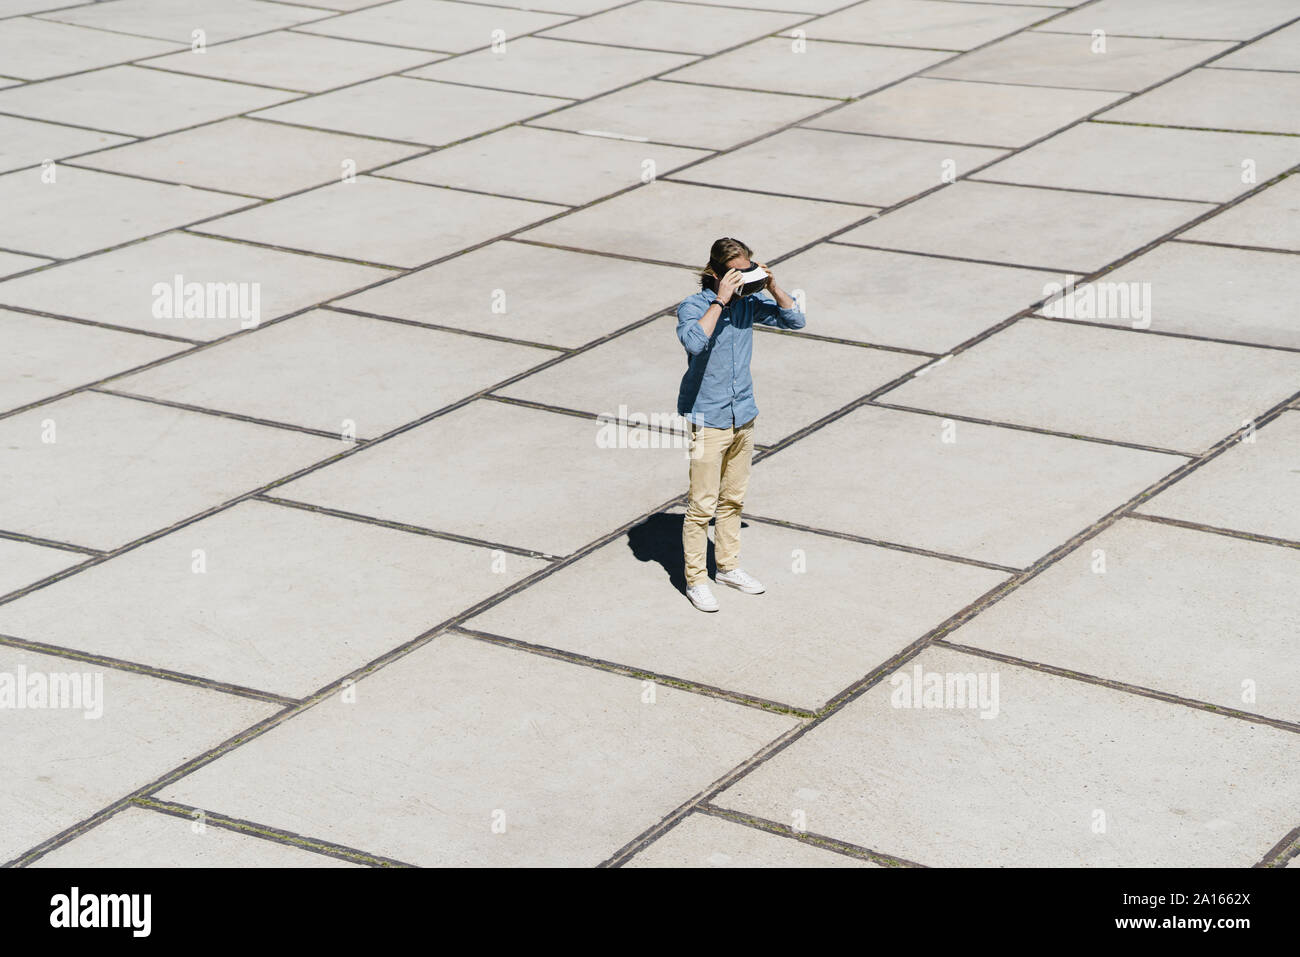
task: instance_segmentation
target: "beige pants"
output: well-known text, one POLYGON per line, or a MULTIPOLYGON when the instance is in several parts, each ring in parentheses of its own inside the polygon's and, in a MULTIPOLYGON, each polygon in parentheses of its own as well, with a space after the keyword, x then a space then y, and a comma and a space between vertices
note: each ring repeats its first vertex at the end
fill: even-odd
POLYGON ((707 529, 710 518, 715 518, 715 558, 718 571, 729 571, 738 566, 741 513, 750 473, 756 417, 744 425, 720 429, 690 424, 689 500, 683 524, 683 545, 687 587, 706 581, 707 529))

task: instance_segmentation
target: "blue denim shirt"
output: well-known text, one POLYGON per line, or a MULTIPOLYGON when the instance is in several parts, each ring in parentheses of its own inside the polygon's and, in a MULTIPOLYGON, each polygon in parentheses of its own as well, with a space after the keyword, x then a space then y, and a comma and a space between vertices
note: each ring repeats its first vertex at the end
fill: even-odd
POLYGON ((721 428, 743 425, 758 415, 750 369, 754 323, 786 329, 799 329, 805 327, 806 317, 798 308, 782 309, 765 293, 733 298, 724 308, 711 336, 706 335, 698 322, 717 297, 712 290, 705 289, 685 299, 677 309, 677 337, 687 351, 687 366, 679 391, 677 411, 689 421, 701 426, 721 428))

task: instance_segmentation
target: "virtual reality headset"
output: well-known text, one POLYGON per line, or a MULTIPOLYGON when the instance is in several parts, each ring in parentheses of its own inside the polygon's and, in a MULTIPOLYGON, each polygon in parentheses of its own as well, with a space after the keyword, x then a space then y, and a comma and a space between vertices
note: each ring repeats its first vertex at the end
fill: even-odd
MULTIPOLYGON (((764 288, 770 275, 761 266, 751 265, 751 269, 741 272, 742 285, 736 290, 739 296, 747 296, 758 292, 764 288)), ((713 284, 716 291, 717 279, 713 284)))

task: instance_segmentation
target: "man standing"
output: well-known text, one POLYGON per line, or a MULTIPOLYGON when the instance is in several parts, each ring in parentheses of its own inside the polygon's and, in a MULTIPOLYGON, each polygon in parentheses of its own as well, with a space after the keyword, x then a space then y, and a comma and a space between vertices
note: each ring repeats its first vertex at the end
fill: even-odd
POLYGON ((711 518, 715 518, 716 581, 750 594, 763 594, 763 586, 739 567, 739 542, 742 507, 750 473, 757 409, 750 370, 754 323, 794 330, 805 327, 805 317, 790 296, 776 284, 769 268, 751 261, 752 250, 738 239, 722 238, 712 245, 707 266, 700 273, 701 291, 685 299, 677 309, 677 336, 687 353, 687 366, 679 392, 677 411, 688 421, 690 430, 689 501, 682 528, 687 596, 700 611, 716 612, 719 606, 709 587, 706 569, 707 527, 711 518), (766 275, 746 282, 742 274, 760 267, 766 275), (768 292, 775 300, 759 297, 758 292, 768 292))

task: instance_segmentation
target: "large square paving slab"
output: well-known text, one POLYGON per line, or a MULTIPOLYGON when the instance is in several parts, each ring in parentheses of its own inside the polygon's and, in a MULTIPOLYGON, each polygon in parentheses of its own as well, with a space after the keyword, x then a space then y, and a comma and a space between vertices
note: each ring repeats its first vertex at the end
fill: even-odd
POLYGON ((596 421, 481 399, 276 489, 280 497, 557 555, 568 553, 686 490, 687 463, 683 449, 651 445, 657 437, 641 429, 626 429, 626 447, 600 447, 605 432, 596 421))
POLYGON ((831 106, 826 99, 651 80, 539 117, 532 125, 706 149, 726 149, 768 133, 831 106))
POLYGON ((107 383, 109 389, 195 406, 363 438, 375 437, 554 357, 555 351, 318 309, 276 324, 251 336, 242 336, 170 363, 107 383))
POLYGON ((263 322, 372 284, 394 274, 390 271, 181 233, 170 233, 160 237, 0 283, 0 303, 187 339, 207 341, 241 330, 245 320, 230 310, 208 312, 205 301, 202 315, 185 317, 180 309, 155 308, 168 304, 156 284, 174 288, 177 275, 182 279, 182 292, 188 282, 226 286, 231 283, 246 283, 246 301, 251 307, 253 288, 257 289, 260 318, 263 322))
POLYGON ((1211 526, 1300 542, 1300 424, 1300 412, 1288 411, 1255 432, 1252 441, 1242 441, 1159 494, 1145 501, 1137 510, 1143 513, 1195 522, 1211 526))
POLYGON ((101 549, 111 549, 184 519, 336 453, 341 443, 323 438, 135 400, 83 392, 0 421, 0 529, 101 549))
POLYGON ((42 79, 89 70, 174 51, 180 48, 176 44, 155 40, 128 36, 32 18, 13 18, 0 21, 0 63, 6 75, 28 80, 42 79))
POLYGON ((900 669, 901 674, 985 675, 998 677, 997 717, 983 720, 980 708, 893 707, 905 689, 886 680, 722 793, 715 801, 718 806, 784 823, 799 809, 808 830, 932 866, 1078 866, 1251 867, 1293 826, 1300 797, 1300 739, 1294 733, 935 647, 900 669))
POLYGON ((1004 39, 927 71, 928 76, 986 82, 1129 92, 1143 90, 1231 48, 1232 43, 1180 39, 1176 40, 1107 36, 1105 53, 1094 52, 1092 36, 1030 31, 1004 39))
POLYGON ((641 850, 624 866, 631 868, 867 868, 879 866, 871 862, 820 848, 786 837, 697 812, 689 815, 651 845, 641 850))
POLYGON ((884 395, 883 402, 1191 453, 1200 453, 1241 427, 1245 420, 1300 390, 1300 353, 1108 329, 1028 317, 884 395))
POLYGON ((706 151, 588 136, 526 126, 515 126, 384 168, 376 173, 380 176, 552 203, 578 205, 635 185, 709 155, 706 151), (520 157, 529 157, 528 163, 520 163, 520 157))
POLYGON ((36 868, 130 868, 277 868, 356 867, 361 865, 304 849, 208 824, 197 832, 195 819, 130 807, 30 864, 36 868))
POLYGON ((487 245, 335 302, 338 307, 431 324, 572 348, 606 335, 661 310, 674 307, 683 290, 699 284, 695 271, 505 240, 487 245), (600 277, 598 282, 574 282, 580 276, 600 277))
POLYGON ((941 417, 861 406, 841 418, 754 465, 745 507, 755 514, 1012 567, 1027 566, 1187 461, 1182 457, 967 422, 946 423, 941 417))
POLYGON ((0 632, 21 639, 83 651, 290 697, 304 697, 544 566, 543 561, 510 555, 498 573, 490 549, 264 502, 248 501, 0 606, 0 632), (202 553, 203 572, 195 573, 196 553, 202 553))
POLYGON ((961 181, 836 237, 840 242, 1082 273, 1092 272, 1139 246, 1170 232, 1212 208, 1207 204, 961 181))
POLYGON ((245 198, 64 166, 56 170, 54 182, 45 182, 41 170, 21 170, 0 176, 0 204, 6 211, 0 222, 0 246, 56 258, 69 258, 212 217, 250 204, 245 198), (68 228, 71 221, 77 224, 75 229, 68 228))
POLYGON ((218 45, 204 50, 200 56, 190 51, 149 59, 147 66, 171 71, 308 93, 316 93, 429 63, 442 57, 437 54, 287 31, 278 31, 218 45))
POLYGON ((47 160, 61 160, 67 157, 129 142, 129 138, 112 134, 90 131, 12 116, 0 116, 0 172, 43 164, 47 160))
MULTIPOLYGON (((755 597, 718 586, 719 614, 703 617, 682 595, 681 514, 663 513, 584 558, 466 622, 466 627, 790 706, 813 711, 1004 580, 1005 573, 949 561, 751 521, 742 530, 742 566, 766 585, 767 593, 755 597), (594 610, 588 596, 618 593, 619 602, 594 610)), ((766 479, 757 471, 750 487, 766 479)))
POLYGON ((1257 194, 1180 234, 1178 239, 1245 246, 1266 247, 1272 249, 1300 252, 1300 176, 1292 175, 1257 194))
POLYGON ((125 33, 161 38, 189 44, 194 30, 202 30, 207 44, 288 27, 308 21, 329 16, 328 11, 308 6, 258 0, 222 0, 217 5, 205 0, 121 0, 109 6, 84 4, 70 9, 57 10, 44 14, 43 18, 125 33))
POLYGON ((570 100, 519 93, 478 88, 392 75, 254 113, 256 117, 308 127, 434 146, 441 146, 565 106, 570 100))
POLYGON ((660 180, 521 233, 519 238, 574 248, 626 255, 699 268, 721 232, 746 241, 760 261, 767 261, 872 214, 870 208, 668 182, 660 180), (726 209, 725 221, 719 221, 718 209, 726 209))
POLYGON ((917 76, 807 122, 809 128, 994 146, 1019 147, 1112 103, 1120 94, 1100 91, 1031 87, 964 82, 917 76))
POLYGON ((1300 74, 1275 72, 1201 69, 1190 73, 1100 114, 1098 118, 1109 121, 1263 133, 1300 134, 1300 74))
POLYGON ((278 710, 273 704, 61 658, 0 646, 0 671, 10 674, 42 675, 100 675, 101 718, 88 718, 85 710, 69 708, 4 709, 5 748, 0 749, 0 771, 6 783, 5 813, 0 819, 0 859, 8 861, 66 829, 278 710))
POLYGON ((598 864, 795 724, 791 718, 667 687, 656 687, 653 703, 644 702, 642 681, 447 634, 357 683, 355 704, 332 698, 162 790, 161 797, 425 866, 590 866, 598 864))
POLYGON ((668 73, 667 79, 721 86, 805 95, 841 98, 857 96, 935 64, 949 56, 947 52, 884 47, 866 47, 814 40, 797 44, 790 38, 772 36, 668 73))
POLYGON ((1169 242, 1160 245, 1103 276, 1101 290, 1090 289, 1091 284, 1079 284, 1070 296, 1047 304, 1042 310, 1049 315, 1131 327, 1135 320, 1125 315, 1111 315, 1111 292, 1142 292, 1150 306, 1150 326, 1152 330, 1300 349, 1300 325, 1283 304, 1300 301, 1300 271, 1295 254, 1169 242))
POLYGON ((503 49, 481 50, 408 72, 410 76, 520 92, 578 99, 594 96, 694 61, 694 56, 535 37, 524 37, 507 43, 503 49))
POLYGON ((809 37, 870 44, 918 47, 945 50, 967 50, 1026 27, 1059 11, 1051 6, 1036 7, 1009 5, 952 3, 933 0, 873 0, 868 4, 859 4, 799 26, 809 37))
POLYGON ((413 267, 517 229, 561 211, 562 207, 365 176, 353 182, 340 182, 204 224, 200 231, 208 234, 342 257, 377 264, 413 267))
POLYGON ((562 15, 437 0, 397 0, 374 7, 323 20, 300 28, 305 32, 402 47, 457 53, 490 46, 500 37, 509 38, 565 22, 570 18, 562 15))
POLYGON ((946 180, 1006 156, 1005 151, 945 144, 935 144, 812 129, 791 129, 684 170, 671 178, 720 186, 739 184, 753 190, 842 202, 852 202, 884 207, 941 184, 946 180))
POLYGON ((781 275, 812 277, 790 285, 805 286, 806 309, 813 315, 813 332, 830 337, 941 354, 1013 315, 1044 296, 1046 285, 1062 282, 1055 273, 976 263, 823 242, 780 263, 781 275))
POLYGON ((300 94, 132 66, 116 66, 0 91, 0 112, 115 133, 139 136, 153 136, 297 98, 300 94))
POLYGON ((640 0, 630 4, 546 31, 542 36, 595 43, 694 54, 710 54, 776 31, 804 18, 794 13, 663 2, 663 0, 640 0))
POLYGON ((0 598, 88 559, 86 555, 68 550, 52 548, 14 539, 0 538, 0 598))
POLYGON ((1300 23, 1293 23, 1209 64, 1210 68, 1288 71, 1300 73, 1300 23))
MULTIPOLYGON (((597 414, 609 421, 635 416, 666 427, 675 416, 678 393, 688 356, 677 337, 675 315, 655 320, 617 338, 497 390, 497 394, 597 414)), ((927 361, 922 357, 785 335, 755 334, 752 369, 759 414, 755 435, 759 445, 771 444, 927 361)), ((679 431, 686 430, 684 419, 671 423, 679 431)))
POLYGON ((1109 34, 1140 36, 1245 40, 1297 17, 1296 5, 1288 0, 1236 0, 1230 5, 1208 0, 1101 0, 1083 10, 1073 12, 1052 21, 1050 30, 1091 34, 1094 30, 1103 29, 1109 34))
POLYGON ((944 638, 949 641, 1290 722, 1300 721, 1300 699, 1293 693, 1300 679, 1300 658, 1295 653, 1295 622, 1300 619, 1300 597, 1293 585, 1300 576, 1300 550, 1130 518, 1108 528, 944 638))
POLYGON ((1224 203, 1300 162, 1300 139, 1196 130, 1164 129, 1104 123, 1083 123, 971 175, 972 179, 1224 203), (1243 165, 1249 160, 1256 178, 1244 183, 1243 165))
POLYGON ((267 198, 272 198, 310 187, 343 180, 346 174, 354 174, 421 153, 422 147, 306 129, 239 117, 76 158, 77 166, 267 198), (231 143, 257 143, 257 150, 231 150, 231 143))

